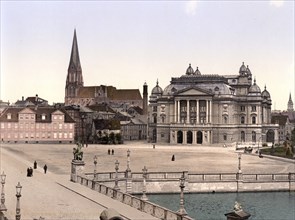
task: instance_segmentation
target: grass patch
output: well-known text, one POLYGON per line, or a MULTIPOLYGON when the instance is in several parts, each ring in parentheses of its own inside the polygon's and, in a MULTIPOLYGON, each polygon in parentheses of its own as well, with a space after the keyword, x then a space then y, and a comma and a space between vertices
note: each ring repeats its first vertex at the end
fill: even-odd
POLYGON ((276 156, 285 158, 294 159, 293 157, 293 153, 289 154, 286 153, 286 148, 284 146, 280 146, 278 147, 272 148, 268 148, 262 149, 260 150, 262 154, 276 156))

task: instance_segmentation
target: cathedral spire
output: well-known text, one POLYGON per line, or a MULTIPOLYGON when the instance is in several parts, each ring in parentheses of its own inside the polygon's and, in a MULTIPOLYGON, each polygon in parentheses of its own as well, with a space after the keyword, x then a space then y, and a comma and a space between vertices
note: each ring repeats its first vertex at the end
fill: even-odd
POLYGON ((71 53, 66 83, 65 92, 65 104, 68 104, 74 101, 72 100, 79 97, 79 91, 84 85, 82 71, 79 55, 77 39, 76 32, 76 28, 74 31, 74 35, 73 40, 71 53))
POLYGON ((291 99, 291 94, 290 92, 289 98, 287 110, 289 112, 293 112, 294 111, 292 97, 291 99))
POLYGON ((72 46, 71 54, 69 66, 69 70, 71 68, 75 68, 76 70, 81 69, 80 61, 79 56, 78 46, 76 32, 76 28, 74 31, 74 34, 72 46))

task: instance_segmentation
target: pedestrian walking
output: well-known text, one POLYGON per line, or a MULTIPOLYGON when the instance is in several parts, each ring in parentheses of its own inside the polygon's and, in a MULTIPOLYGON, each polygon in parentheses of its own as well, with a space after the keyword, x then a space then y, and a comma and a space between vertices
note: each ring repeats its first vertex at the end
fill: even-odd
POLYGON ((44 168, 44 172, 46 175, 47 169, 47 165, 45 164, 43 168, 44 168))
POLYGON ((175 161, 175 155, 173 155, 171 159, 171 161, 175 161))
POLYGON ((114 149, 112 149, 112 155, 114 155, 114 149))
POLYGON ((110 149, 108 149, 108 155, 110 155, 110 149))
POLYGON ((27 171, 27 177, 30 177, 30 168, 28 166, 27 171))
POLYGON ((34 161, 34 169, 37 169, 37 163, 38 162, 34 161))
POLYGON ((29 168, 30 172, 30 176, 33 176, 33 168, 31 167, 29 168))

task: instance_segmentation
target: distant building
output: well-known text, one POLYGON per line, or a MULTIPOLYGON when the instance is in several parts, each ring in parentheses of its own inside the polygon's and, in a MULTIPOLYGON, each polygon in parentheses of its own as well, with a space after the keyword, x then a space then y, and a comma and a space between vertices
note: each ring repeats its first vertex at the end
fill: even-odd
POLYGON ((279 142, 282 143, 287 139, 290 139, 291 137, 292 130, 295 128, 295 112, 293 106, 293 102, 291 97, 291 93, 290 92, 289 99, 287 105, 287 111, 276 111, 272 112, 272 120, 271 118, 272 123, 280 124, 279 125, 278 133, 279 135, 279 142))
POLYGON ((65 111, 61 109, 57 109, 53 107, 7 107, 2 113, 0 117, 1 141, 8 143, 8 142, 12 143, 72 143, 74 140, 74 128, 75 122, 65 111))
MULTIPOLYGON (((126 103, 130 105, 143 107, 147 107, 146 105, 147 101, 142 98, 139 89, 116 89, 115 87, 102 85, 98 86, 84 86, 81 64, 80 63, 76 31, 75 29, 74 35, 71 54, 66 82, 65 91, 65 105, 75 105, 86 106, 95 105, 101 103, 126 103)), ((147 99, 147 93, 143 95, 147 99)))
POLYGON ((265 142, 272 143, 278 141, 278 125, 271 123, 271 107, 272 103, 270 93, 265 89, 261 92, 260 87, 256 84, 256 80, 252 81, 252 74, 248 66, 246 67, 243 62, 237 75, 216 75, 202 74, 198 68, 194 71, 190 64, 185 73, 185 74, 179 77, 172 78, 170 83, 164 90, 160 87, 158 82, 152 90, 149 101, 149 108, 148 123, 149 131, 148 133, 150 141, 154 142, 178 144, 188 144, 195 145, 225 143, 259 144, 259 142, 265 142))
POLYGON ((23 96, 21 100, 17 100, 13 105, 14 106, 20 107, 24 107, 41 106, 48 106, 48 101, 37 96, 39 95, 37 93, 36 95, 32 97, 27 97, 25 100, 23 96))

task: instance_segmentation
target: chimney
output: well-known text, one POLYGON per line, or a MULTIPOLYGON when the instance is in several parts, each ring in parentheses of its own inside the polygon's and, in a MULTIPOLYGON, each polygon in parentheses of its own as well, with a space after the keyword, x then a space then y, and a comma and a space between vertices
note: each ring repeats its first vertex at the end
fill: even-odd
POLYGON ((38 94, 36 94, 35 99, 36 103, 38 100, 38 94))
POLYGON ((22 96, 22 101, 24 101, 24 96, 22 96))

